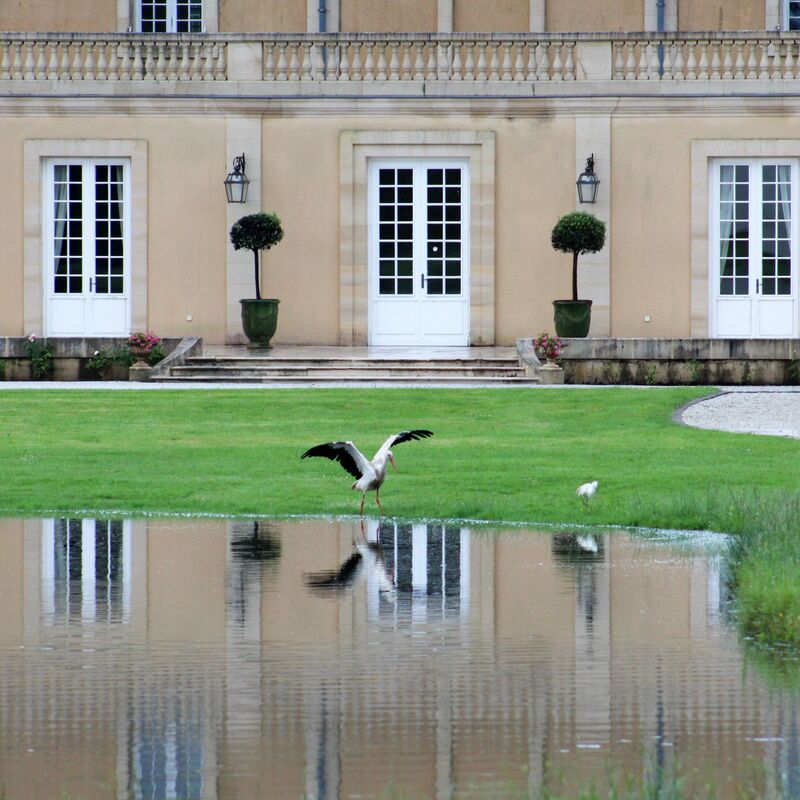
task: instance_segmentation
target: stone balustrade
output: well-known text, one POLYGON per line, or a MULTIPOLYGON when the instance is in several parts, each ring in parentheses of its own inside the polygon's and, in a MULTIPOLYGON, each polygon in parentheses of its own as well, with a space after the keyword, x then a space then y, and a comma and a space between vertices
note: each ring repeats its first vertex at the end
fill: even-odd
POLYGON ((395 83, 413 95, 418 84, 459 84, 461 95, 491 83, 497 93, 519 94, 532 93, 531 84, 658 82, 702 81, 706 82, 743 81, 765 83, 798 79, 800 67, 799 39, 793 34, 712 33, 708 34, 569 34, 475 34, 302 34, 294 35, 248 34, 180 35, 102 34, 30 34, 0 33, 0 81, 47 82, 247 82, 269 84, 260 91, 282 93, 280 84, 291 85, 293 93, 313 93, 313 84, 360 84, 359 93, 365 94, 395 83))

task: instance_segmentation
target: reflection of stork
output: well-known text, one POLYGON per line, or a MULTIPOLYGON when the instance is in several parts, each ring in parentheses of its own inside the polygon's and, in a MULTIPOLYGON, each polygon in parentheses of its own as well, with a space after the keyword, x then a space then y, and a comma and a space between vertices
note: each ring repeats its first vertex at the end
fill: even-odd
POLYGON ((379 490, 386 477, 387 462, 391 462, 392 466, 397 469, 391 448, 397 444, 429 437, 433 435, 430 430, 407 430, 389 437, 370 461, 359 451, 351 441, 336 441, 315 446, 306 451, 300 458, 315 457, 323 457, 339 462, 346 471, 357 479, 350 488, 362 491, 360 511, 362 515, 367 491, 376 491, 376 501, 382 515, 383 511, 379 498, 379 490))
POLYGON ((355 544, 355 552, 346 559, 337 570, 315 572, 304 575, 304 580, 309 589, 325 592, 330 591, 336 593, 351 590, 366 577, 373 575, 377 578, 379 591, 383 593, 393 593, 394 586, 385 566, 383 551, 379 544, 363 540, 355 544))

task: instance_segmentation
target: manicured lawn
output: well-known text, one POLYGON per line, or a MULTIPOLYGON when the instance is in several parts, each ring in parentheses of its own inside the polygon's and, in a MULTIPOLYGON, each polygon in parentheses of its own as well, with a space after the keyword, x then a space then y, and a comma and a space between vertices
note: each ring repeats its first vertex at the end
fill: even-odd
MULTIPOLYGON (((695 430, 675 424, 670 417, 675 407, 708 391, 699 387, 670 389, 500 390, 55 391, 0 391, 0 512, 10 514, 73 510, 211 514, 357 514, 359 495, 348 490, 352 479, 336 464, 323 459, 300 460, 299 455, 312 444, 349 437, 371 457, 388 434, 412 427, 430 428, 434 438, 400 445, 395 451, 400 471, 389 475, 381 496, 388 514, 399 516, 521 521, 683 525, 677 504, 663 502, 706 489, 783 491, 800 486, 800 441, 695 430), (600 480, 599 493, 586 511, 573 493, 579 484, 594 479, 600 480)), ((370 496, 368 509, 377 510, 370 496)))

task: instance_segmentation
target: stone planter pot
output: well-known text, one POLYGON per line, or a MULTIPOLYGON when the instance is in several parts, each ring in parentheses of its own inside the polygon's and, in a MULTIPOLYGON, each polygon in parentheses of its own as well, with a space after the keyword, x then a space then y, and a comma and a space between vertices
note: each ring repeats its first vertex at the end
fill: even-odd
POLYGON ((270 347, 270 341, 276 330, 277 326, 279 300, 275 299, 240 299, 243 330, 249 341, 249 347, 255 349, 265 349, 270 347))
POLYGON ((563 338, 584 338, 588 335, 590 326, 592 301, 588 300, 553 300, 555 329, 557 335, 563 338))

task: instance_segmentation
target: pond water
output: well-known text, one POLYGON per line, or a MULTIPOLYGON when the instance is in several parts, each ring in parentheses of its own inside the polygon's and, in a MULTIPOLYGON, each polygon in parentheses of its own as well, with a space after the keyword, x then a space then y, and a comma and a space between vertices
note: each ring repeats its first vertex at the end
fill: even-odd
POLYGON ((0 796, 7 798, 388 798, 536 797, 543 786, 565 794, 649 771, 655 784, 677 766, 691 785, 713 785, 718 797, 732 796, 745 785, 753 796, 800 796, 798 694, 772 686, 747 659, 726 617, 725 561, 718 546, 645 541, 621 533, 573 536, 526 530, 471 530, 460 525, 307 521, 0 519, 0 796))

